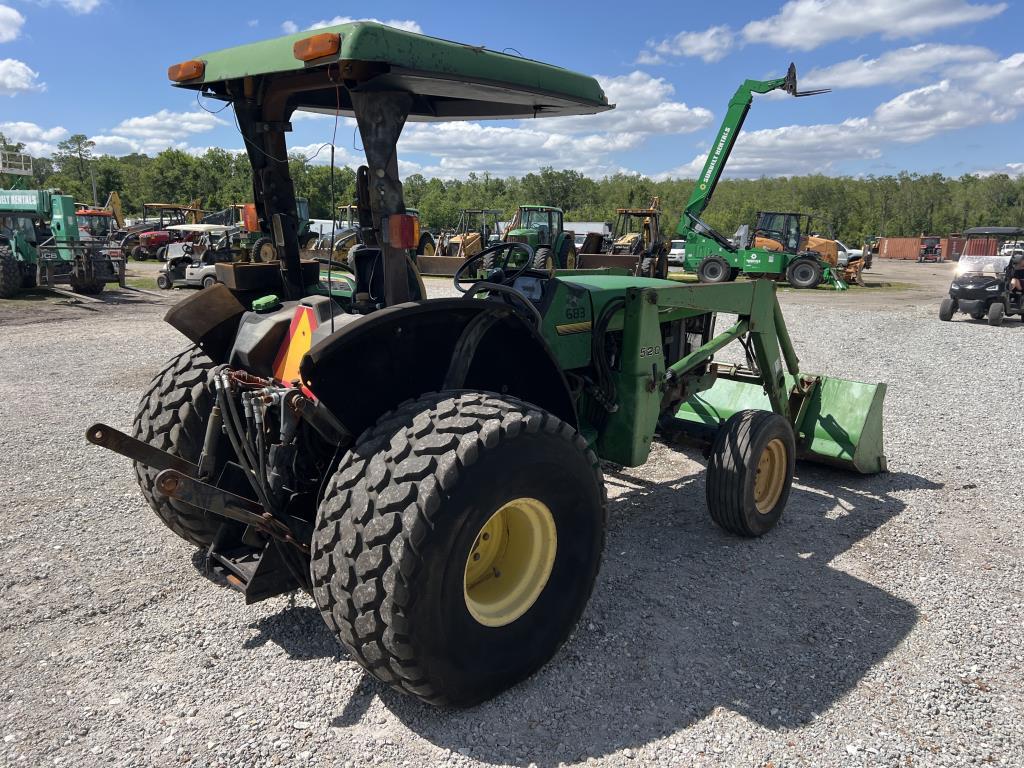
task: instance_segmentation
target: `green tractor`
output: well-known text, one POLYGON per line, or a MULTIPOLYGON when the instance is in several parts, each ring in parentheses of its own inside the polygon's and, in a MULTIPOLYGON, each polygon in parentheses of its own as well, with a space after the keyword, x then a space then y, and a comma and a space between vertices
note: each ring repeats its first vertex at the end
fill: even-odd
POLYGON ((418 230, 404 203, 395 147, 407 119, 509 119, 598 113, 611 108, 595 79, 546 64, 366 22, 354 22, 210 53, 170 68, 172 81, 233 106, 253 167, 255 203, 283 246, 279 264, 217 264, 219 283, 172 307, 166 319, 192 343, 164 366, 142 397, 131 435, 99 423, 88 428, 87 440, 132 459, 143 495, 170 530, 206 552, 208 562, 251 602, 299 588, 311 593, 325 621, 355 661, 388 686, 432 704, 468 705, 495 695, 541 668, 569 636, 588 603, 604 549, 608 514, 602 462, 635 467, 647 461, 655 435, 678 430, 710 444, 705 496, 713 521, 740 536, 760 536, 776 525, 786 505, 798 456, 864 472, 883 471, 881 402, 886 388, 800 372, 771 281, 702 286, 595 270, 552 273, 537 251, 559 246, 561 211, 521 208, 517 236, 537 240, 498 242, 463 262, 454 278, 462 297, 427 299, 412 257, 418 230), (367 161, 357 174, 359 207, 370 214, 351 279, 336 290, 320 281, 320 264, 300 260, 297 211, 284 137, 295 109, 332 112, 355 116, 367 161), (715 353, 733 342, 745 363, 715 361, 715 353), (729 327, 716 331, 716 313, 729 314, 729 327))
POLYGON ((577 254, 573 232, 563 231, 563 210, 554 207, 535 205, 520 205, 517 210, 504 235, 504 242, 516 242, 528 244, 534 252, 533 268, 541 270, 562 269, 575 269, 577 254))
POLYGON ((124 287, 124 262, 117 250, 109 248, 105 238, 92 236, 81 231, 73 198, 52 190, 0 190, 0 298, 12 298, 22 291, 38 285, 59 293, 67 292, 59 286, 66 285, 77 294, 101 293, 106 283, 115 282, 124 287))

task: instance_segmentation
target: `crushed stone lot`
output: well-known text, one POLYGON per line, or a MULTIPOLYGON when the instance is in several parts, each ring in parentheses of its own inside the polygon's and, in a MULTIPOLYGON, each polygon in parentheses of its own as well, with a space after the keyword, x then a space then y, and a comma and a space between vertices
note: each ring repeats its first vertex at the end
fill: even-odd
MULTIPOLYGON (((884 408, 889 473, 868 477, 801 463, 782 524, 761 540, 741 540, 717 530, 705 511, 701 452, 656 445, 649 465, 633 470, 604 469, 610 497, 608 543, 595 592, 578 628, 553 661, 521 685, 470 711, 435 710, 384 688, 347 657, 303 592, 247 606, 238 594, 206 574, 200 556, 161 524, 142 499, 128 461, 85 443, 84 430, 94 421, 129 430, 139 396, 160 365, 186 342, 161 319, 172 299, 140 294, 115 306, 71 306, 50 301, 4 302, 0 312, 0 656, 0 766, 380 766, 463 765, 894 766, 1024 765, 1024 585, 1021 472, 1024 462, 1020 407, 1024 393, 1024 325, 1013 320, 1000 329, 962 319, 942 324, 935 315, 949 265, 901 265, 893 270, 931 277, 920 287, 858 306, 854 290, 832 303, 828 294, 783 292, 782 304, 804 370, 890 385, 884 408)), ((429 280, 430 292, 447 292, 446 282, 429 280)))

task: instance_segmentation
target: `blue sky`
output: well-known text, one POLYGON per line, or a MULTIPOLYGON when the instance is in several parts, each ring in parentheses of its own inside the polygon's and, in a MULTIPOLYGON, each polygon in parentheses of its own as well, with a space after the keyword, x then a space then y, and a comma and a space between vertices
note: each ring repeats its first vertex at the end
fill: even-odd
MULTIPOLYGON (((741 80, 782 75, 790 61, 796 62, 802 86, 833 87, 831 94, 798 100, 783 96, 760 97, 753 107, 725 175, 736 176, 787 175, 821 172, 833 175, 889 174, 902 170, 947 173, 1024 172, 1020 138, 1024 105, 1024 16, 1018 3, 989 0, 772 0, 765 2, 696 3, 650 0, 634 12, 623 12, 621 2, 426 3, 418 2, 375 3, 372 16, 387 23, 462 42, 503 49, 598 76, 618 109, 600 116, 532 121, 408 126, 400 147, 403 171, 458 178, 472 172, 516 176, 547 165, 599 175, 620 170, 656 176, 696 176, 731 95, 741 80)), ((232 121, 201 111, 194 94, 169 87, 166 66, 203 52, 271 37, 342 17, 360 18, 365 5, 319 2, 143 2, 139 0, 0 0, 0 133, 25 142, 34 154, 45 155, 70 132, 90 135, 103 153, 156 152, 170 146, 197 152, 212 145, 235 151, 243 146, 232 121)), ((332 135, 332 118, 296 119, 290 146, 308 154, 332 135)), ((339 161, 357 165, 352 122, 343 120, 338 135, 339 161)))

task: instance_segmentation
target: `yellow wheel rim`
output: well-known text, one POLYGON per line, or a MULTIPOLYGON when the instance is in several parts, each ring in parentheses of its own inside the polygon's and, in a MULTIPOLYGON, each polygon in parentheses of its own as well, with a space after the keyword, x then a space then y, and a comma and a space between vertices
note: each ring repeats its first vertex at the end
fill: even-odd
POLYGON ((464 597, 467 608, 476 621, 488 627, 506 626, 523 616, 536 601, 549 580, 557 548, 557 537, 554 519, 548 506, 534 498, 519 498, 507 503, 491 516, 477 534, 464 568, 464 597))
POLYGON ((435 244, 429 242, 424 246, 423 255, 426 256, 434 256, 436 252, 435 244))
POLYGON ((776 505, 781 495, 785 483, 788 464, 786 446, 781 439, 775 438, 768 443, 759 458, 754 485, 754 500, 757 511, 761 514, 768 514, 776 505))

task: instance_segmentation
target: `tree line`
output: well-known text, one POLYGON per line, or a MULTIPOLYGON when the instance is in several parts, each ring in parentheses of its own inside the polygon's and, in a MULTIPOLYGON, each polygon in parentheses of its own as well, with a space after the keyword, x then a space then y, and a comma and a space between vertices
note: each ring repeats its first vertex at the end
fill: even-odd
MULTIPOLYGON (((813 214, 815 228, 854 245, 873 235, 893 236, 942 235, 981 225, 1024 226, 1024 178, 1004 174, 948 176, 902 172, 895 175, 858 177, 807 176, 725 180, 720 184, 704 217, 712 227, 729 236, 743 223, 753 224, 758 210, 795 211, 813 214)), ((55 188, 91 204, 95 185, 96 200, 102 205, 111 190, 119 192, 126 215, 139 215, 144 202, 186 203, 197 199, 204 209, 215 210, 252 199, 250 165, 244 155, 212 147, 199 156, 171 148, 154 156, 131 154, 119 157, 93 154, 94 145, 81 133, 62 141, 51 157, 35 159, 33 177, 0 177, 0 188, 55 188)), ((575 171, 544 168, 520 177, 501 178, 472 174, 463 180, 445 180, 413 174, 404 179, 406 205, 418 208, 425 227, 435 230, 456 226, 462 208, 500 209, 507 220, 520 203, 551 205, 564 209, 567 221, 614 221, 616 207, 643 207, 658 196, 664 214, 661 228, 670 235, 695 183, 691 180, 656 181, 640 175, 617 174, 594 180, 575 171)), ((289 160, 297 195, 309 199, 312 217, 331 218, 331 172, 327 166, 307 164, 298 154, 289 160)), ((337 167, 334 174, 334 200, 338 206, 351 202, 355 195, 355 172, 349 167, 337 167)), ((20 152, 23 146, 6 140, 0 133, 0 148, 20 152)))

